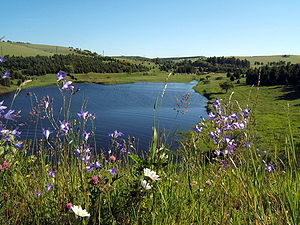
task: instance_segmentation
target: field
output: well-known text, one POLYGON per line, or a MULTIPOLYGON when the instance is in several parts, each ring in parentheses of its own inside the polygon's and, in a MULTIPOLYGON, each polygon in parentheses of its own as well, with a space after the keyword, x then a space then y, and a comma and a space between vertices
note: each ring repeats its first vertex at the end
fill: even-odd
POLYGON ((25 56, 23 57, 30 56, 34 56, 38 55, 43 56, 50 56, 56 54, 71 54, 72 52, 69 48, 65 47, 56 46, 48 45, 34 44, 22 43, 18 43, 0 42, 0 55, 5 56, 3 55, 25 56))
POLYGON ((255 66, 254 63, 256 61, 261 63, 262 61, 263 65, 267 65, 268 62, 277 62, 282 61, 289 62, 293 64, 298 63, 300 63, 300 56, 298 55, 273 55, 269 56, 234 56, 241 59, 245 59, 249 61, 250 61, 251 66, 255 66))

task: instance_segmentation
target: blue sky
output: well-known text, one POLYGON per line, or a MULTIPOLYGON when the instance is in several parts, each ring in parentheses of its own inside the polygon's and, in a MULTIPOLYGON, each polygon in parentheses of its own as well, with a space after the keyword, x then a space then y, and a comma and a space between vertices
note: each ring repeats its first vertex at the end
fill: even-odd
POLYGON ((73 0, 1 0, 0 5, 1 18, 0 23, 0 36, 5 35, 7 40, 75 47, 86 49, 100 53, 104 50, 105 55, 136 55, 150 57, 187 56, 199 55, 212 56, 292 54, 300 54, 300 12, 300 0, 247 0, 124 0, 87 0, 83 1, 73 0))

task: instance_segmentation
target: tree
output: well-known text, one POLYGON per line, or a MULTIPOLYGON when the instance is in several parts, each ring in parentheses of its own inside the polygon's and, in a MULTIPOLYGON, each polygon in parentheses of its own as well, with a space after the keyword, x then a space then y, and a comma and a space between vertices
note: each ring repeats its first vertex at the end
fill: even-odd
POLYGON ((235 86, 230 82, 226 81, 224 82, 219 84, 220 88, 226 91, 226 93, 227 93, 229 89, 233 88, 235 86))

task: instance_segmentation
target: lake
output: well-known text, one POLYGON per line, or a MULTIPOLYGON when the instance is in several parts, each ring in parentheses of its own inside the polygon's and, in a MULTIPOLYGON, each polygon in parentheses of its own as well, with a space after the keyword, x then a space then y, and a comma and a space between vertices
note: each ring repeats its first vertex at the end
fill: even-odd
MULTIPOLYGON (((123 132, 125 136, 129 135, 135 137, 138 143, 139 150, 146 150, 151 139, 154 116, 159 125, 159 129, 164 131, 170 135, 169 141, 175 140, 177 136, 173 134, 191 129, 201 118, 207 116, 206 109, 207 99, 194 91, 192 87, 197 84, 197 80, 189 83, 168 83, 163 95, 164 83, 138 83, 111 85, 89 84, 85 83, 75 84, 75 88, 81 89, 73 96, 72 102, 71 113, 73 118, 78 118, 77 114, 80 110, 84 101, 88 103, 86 109, 90 112, 96 114, 95 126, 96 128, 95 133, 97 148, 107 148, 110 143, 110 139, 107 135, 115 130, 123 132), (176 99, 181 99, 185 94, 189 94, 188 104, 181 104, 176 99), (154 104, 159 95, 159 99, 156 112, 154 112, 154 104), (188 110, 185 114, 177 111, 183 111, 188 110)), ((21 137, 23 139, 33 138, 36 129, 37 137, 42 138, 41 134, 42 128, 51 128, 47 120, 40 120, 38 124, 32 124, 30 121, 30 114, 35 96, 39 99, 47 95, 54 99, 53 104, 54 110, 57 116, 62 103, 62 98, 61 94, 56 86, 48 86, 27 89, 22 91, 17 97, 12 108, 13 109, 22 111, 18 123, 28 124, 25 126, 18 126, 22 132, 21 137)), ((9 106, 13 98, 14 93, 1 95, 1 101, 4 100, 4 105, 9 106)))

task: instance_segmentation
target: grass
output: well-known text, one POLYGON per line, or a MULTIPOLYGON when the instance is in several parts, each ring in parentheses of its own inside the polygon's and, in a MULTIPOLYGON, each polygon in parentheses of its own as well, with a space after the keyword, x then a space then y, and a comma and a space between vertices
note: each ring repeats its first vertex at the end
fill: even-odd
POLYGON ((277 62, 282 61, 289 62, 293 64, 300 63, 300 55, 287 55, 287 57, 285 57, 282 55, 271 55, 269 56, 236 56, 236 57, 241 59, 245 59, 249 61, 250 61, 250 65, 253 66, 255 61, 259 62, 263 62, 263 65, 267 65, 268 62, 277 62))
POLYGON ((5 55, 24 56, 24 57, 29 56, 38 56, 36 55, 45 56, 51 56, 55 54, 69 54, 73 53, 70 49, 66 47, 54 46, 50 45, 32 44, 22 43, 18 43, 0 42, 0 55, 4 56, 5 55))

